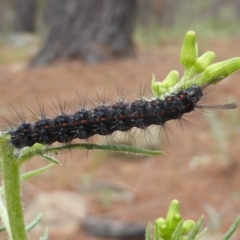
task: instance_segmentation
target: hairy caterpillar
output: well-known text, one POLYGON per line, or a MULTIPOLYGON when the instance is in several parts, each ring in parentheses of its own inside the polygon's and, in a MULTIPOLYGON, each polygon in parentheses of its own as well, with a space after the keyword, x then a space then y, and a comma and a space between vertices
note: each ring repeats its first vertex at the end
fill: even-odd
MULTIPOLYGON (((23 121, 20 125, 15 128, 10 130, 10 141, 15 147, 19 149, 39 143, 49 145, 55 142, 68 143, 77 138, 80 139, 87 139, 97 134, 105 136, 113 133, 116 131, 120 131, 125 132, 130 130, 134 127, 144 129, 151 125, 158 125, 163 126, 168 120, 181 119, 183 115, 192 111, 198 107, 205 107, 196 105, 201 99, 203 95, 202 88, 196 85, 194 85, 184 90, 181 90, 173 94, 166 95, 163 100, 158 98, 151 100, 141 99, 131 102, 119 101, 111 105, 105 105, 103 104, 90 109, 82 108, 72 114, 63 113, 52 119, 43 116, 37 121, 32 123, 23 121)), ((237 107, 235 103, 223 105, 209 106, 209 108, 232 109, 237 107)))

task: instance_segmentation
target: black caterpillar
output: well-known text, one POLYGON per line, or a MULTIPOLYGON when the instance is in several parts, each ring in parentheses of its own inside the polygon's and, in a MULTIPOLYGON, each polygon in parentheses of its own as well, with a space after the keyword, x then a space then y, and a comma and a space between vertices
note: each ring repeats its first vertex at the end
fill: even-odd
MULTIPOLYGON (((62 114, 52 119, 50 119, 43 117, 38 121, 34 123, 23 122, 20 126, 10 131, 11 143, 17 148, 21 148, 34 145, 35 143, 39 143, 49 145, 55 142, 68 143, 77 138, 82 139, 87 139, 97 134, 102 135, 109 135, 116 131, 128 131, 134 127, 144 129, 151 125, 163 125, 168 121, 174 119, 180 119, 183 114, 193 111, 197 106, 197 104, 203 95, 202 89, 199 87, 194 85, 173 95, 166 96, 164 100, 159 99, 149 100, 142 99, 131 102, 120 101, 112 105, 101 105, 91 109, 82 109, 73 114, 62 114)), ((229 109, 236 108, 236 104, 234 103, 215 107, 229 109)))

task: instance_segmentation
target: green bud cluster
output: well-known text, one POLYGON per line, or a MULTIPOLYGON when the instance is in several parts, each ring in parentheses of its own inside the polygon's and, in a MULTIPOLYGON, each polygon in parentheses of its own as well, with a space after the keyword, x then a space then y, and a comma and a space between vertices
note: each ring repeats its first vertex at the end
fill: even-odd
POLYGON ((215 54, 211 51, 208 51, 202 55, 198 57, 198 47, 196 41, 196 34, 192 31, 190 31, 186 34, 181 51, 180 58, 180 63, 184 66, 185 70, 183 77, 179 81, 179 73, 175 70, 170 72, 165 79, 161 82, 156 81, 155 75, 153 73, 152 80, 152 86, 151 84, 152 91, 155 97, 160 98, 164 98, 164 95, 173 93, 179 90, 183 90, 193 85, 198 85, 196 86, 202 87, 213 84, 215 84, 222 80, 236 71, 240 70, 240 57, 237 57, 216 63, 212 64, 215 58, 215 54))
POLYGON ((173 200, 170 205, 166 218, 166 219, 162 218, 158 218, 155 223, 155 231, 154 235, 156 240, 161 240, 159 239, 168 240, 172 240, 174 236, 179 235, 177 236, 178 238, 176 239, 182 240, 186 239, 187 235, 191 232, 195 225, 195 223, 193 220, 189 220, 183 221, 182 217, 180 213, 180 205, 178 200, 173 200))
POLYGON ((167 76, 164 80, 165 81, 161 82, 156 81, 155 75, 153 73, 152 76, 152 90, 154 94, 155 97, 159 97, 171 91, 172 86, 176 85, 179 81, 179 74, 176 70, 172 70, 167 76))
MULTIPOLYGON (((206 232, 207 228, 201 230, 203 222, 203 216, 196 222, 192 220, 183 220, 183 219, 180 213, 180 204, 178 200, 173 200, 170 205, 166 218, 159 217, 156 221, 154 227, 150 222, 146 229, 146 233, 145 240, 197 240, 202 239, 202 237, 206 232)), ((224 240, 230 240, 231 237, 237 229, 240 223, 240 214, 231 226, 227 232, 221 239, 224 240)))

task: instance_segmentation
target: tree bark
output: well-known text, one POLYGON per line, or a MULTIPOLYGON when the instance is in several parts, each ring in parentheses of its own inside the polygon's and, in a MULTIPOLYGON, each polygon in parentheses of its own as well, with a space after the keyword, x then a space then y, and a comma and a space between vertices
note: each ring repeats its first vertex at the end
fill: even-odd
POLYGON ((131 40, 137 4, 137 0, 49 0, 48 15, 47 21, 49 22, 50 32, 44 46, 30 64, 34 66, 45 65, 57 59, 81 59, 86 62, 91 63, 95 63, 115 57, 123 57, 132 55, 134 53, 132 39, 131 40))
POLYGON ((17 0, 16 3, 16 9, 15 26, 15 30, 18 32, 35 32, 36 28, 36 22, 37 4, 37 0, 17 0))

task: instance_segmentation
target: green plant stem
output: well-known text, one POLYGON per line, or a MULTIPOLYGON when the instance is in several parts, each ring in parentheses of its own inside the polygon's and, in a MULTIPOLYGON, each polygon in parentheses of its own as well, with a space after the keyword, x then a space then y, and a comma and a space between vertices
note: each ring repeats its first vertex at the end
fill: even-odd
POLYGON ((9 219, 10 228, 11 230, 12 240, 26 240, 28 239, 24 220, 22 200, 21 201, 21 196, 20 173, 20 166, 21 166, 18 161, 7 154, 2 160, 3 162, 3 172, 4 186, 6 202, 9 219))

